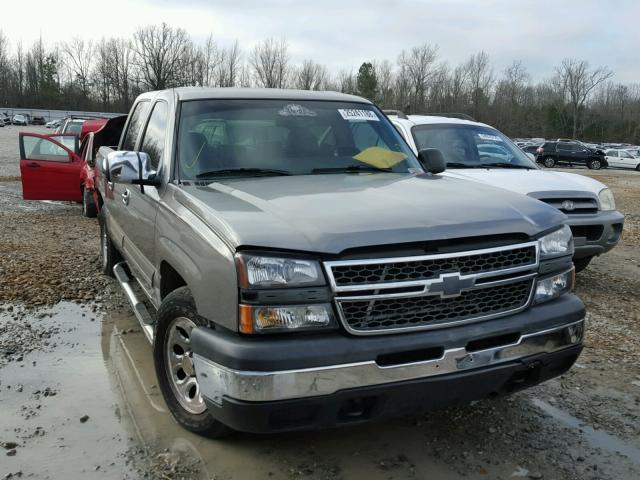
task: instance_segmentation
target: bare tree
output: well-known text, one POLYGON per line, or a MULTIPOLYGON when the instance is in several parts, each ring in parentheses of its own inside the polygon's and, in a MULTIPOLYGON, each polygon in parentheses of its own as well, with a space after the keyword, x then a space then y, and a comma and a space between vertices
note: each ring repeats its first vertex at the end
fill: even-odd
POLYGON ((91 82, 90 81, 90 76, 93 63, 93 58, 95 49, 92 41, 85 42, 84 40, 76 37, 70 42, 62 44, 62 51, 64 55, 63 60, 74 76, 80 88, 84 102, 89 98, 91 82))
POLYGON ((394 80, 393 68, 391 62, 387 60, 374 62, 374 68, 378 84, 378 91, 379 101, 382 107, 387 108, 392 108, 394 105, 395 98, 393 86, 394 80))
POLYGON ((249 58, 249 62, 254 72, 254 76, 256 83, 260 86, 267 88, 284 88, 287 79, 289 58, 287 41, 283 39, 279 40, 272 38, 268 38, 254 47, 249 58))
POLYGON ((159 26, 150 26, 138 29, 134 35, 133 49, 135 53, 135 59, 143 84, 151 90, 156 90, 174 87, 179 85, 179 78, 185 63, 185 57, 191 44, 191 41, 185 30, 179 28, 175 29, 164 23, 159 26))
POLYGON ((205 69, 204 73, 203 84, 207 86, 213 86, 216 82, 216 73, 223 60, 223 54, 219 49, 213 37, 213 34, 210 34, 205 44, 203 52, 204 58, 205 69))
POLYGON ((471 56, 465 65, 467 72, 470 95, 472 102, 473 117, 480 118, 481 105, 489 103, 490 91, 494 80, 493 75, 493 70, 490 64, 488 55, 483 50, 471 56))
POLYGON ((591 70, 588 61, 569 58, 565 58, 559 67, 556 68, 556 74, 563 86, 572 110, 573 120, 572 134, 575 139, 577 135, 578 122, 581 111, 593 90, 599 85, 612 77, 613 72, 606 67, 599 67, 591 70))
POLYGON ((296 88, 306 90, 320 90, 325 87, 328 74, 325 66, 315 62, 310 59, 304 60, 299 70, 297 71, 294 84, 296 88))
POLYGON ((128 109, 131 101, 132 93, 132 86, 131 69, 133 52, 130 41, 122 39, 112 39, 109 41, 110 63, 110 78, 119 101, 122 111, 128 109))
POLYGON ((345 93, 353 94, 357 92, 356 82, 356 78, 352 71, 342 70, 338 73, 337 82, 340 92, 345 93))
POLYGON ((220 53, 220 60, 217 69, 217 85, 223 87, 232 87, 236 86, 241 68, 241 63, 242 53, 237 39, 231 46, 220 53))
POLYGON ((426 43, 422 45, 414 47, 408 52, 402 51, 397 62, 408 82, 410 90, 410 95, 409 99, 412 111, 421 111, 426 105, 426 97, 430 80, 434 73, 438 51, 438 47, 426 43))

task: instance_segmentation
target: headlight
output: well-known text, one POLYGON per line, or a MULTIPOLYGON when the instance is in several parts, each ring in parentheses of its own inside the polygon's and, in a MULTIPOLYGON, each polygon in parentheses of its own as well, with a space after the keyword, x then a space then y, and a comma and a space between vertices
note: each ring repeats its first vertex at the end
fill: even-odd
POLYGON ((569 253, 573 253, 573 239, 571 230, 569 226, 565 225, 563 227, 539 239, 540 251, 542 256, 544 257, 561 255, 569 253))
POLYGON ((575 280, 575 271, 572 267, 570 271, 550 277, 538 280, 537 283, 534 301, 536 304, 545 302, 551 300, 571 291, 573 288, 575 280))
POLYGON ((599 192, 598 197, 600 206, 600 210, 615 210, 615 202, 613 194, 609 188, 605 188, 599 192))
POLYGON ((318 261, 278 257, 260 256, 240 254, 235 258, 238 270, 239 283, 241 288, 270 288, 311 286, 324 285, 325 281, 318 261))
POLYGON ((332 328, 336 326, 332 308, 330 304, 314 304, 310 305, 274 306, 260 306, 240 305, 240 332, 248 334, 284 332, 284 331, 332 328))

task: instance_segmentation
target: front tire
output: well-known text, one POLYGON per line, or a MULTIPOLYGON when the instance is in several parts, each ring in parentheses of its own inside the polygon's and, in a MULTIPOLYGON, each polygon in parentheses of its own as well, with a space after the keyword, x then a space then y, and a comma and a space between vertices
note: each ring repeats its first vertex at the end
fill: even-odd
POLYGON ((197 327, 206 323, 197 313, 194 300, 188 287, 180 287, 165 297, 157 313, 157 322, 154 340, 154 363, 159 386, 168 407, 176 421, 186 429, 195 433, 213 438, 223 437, 232 431, 210 415, 201 395, 193 364, 191 345, 191 332, 197 327))
POLYGON ((598 159, 593 159, 588 161, 587 166, 589 169, 596 170, 600 170, 602 167, 602 162, 598 159))
POLYGON ((552 157, 546 157, 544 158, 543 159, 543 165, 547 168, 553 168, 556 164, 556 162, 554 158, 552 157))
POLYGON ((113 268, 122 258, 112 241, 109 235, 104 218, 100 218, 99 224, 100 228, 101 256, 101 269, 103 274, 113 277, 115 276, 113 268))
POLYGON ((97 216, 98 212, 97 206, 94 200, 93 193, 85 188, 83 191, 83 215, 88 218, 94 218, 97 216))
POLYGON ((593 257, 592 256, 590 257, 585 257, 578 259, 574 259, 573 261, 575 268, 576 273, 580 272, 585 269, 586 269, 593 257))

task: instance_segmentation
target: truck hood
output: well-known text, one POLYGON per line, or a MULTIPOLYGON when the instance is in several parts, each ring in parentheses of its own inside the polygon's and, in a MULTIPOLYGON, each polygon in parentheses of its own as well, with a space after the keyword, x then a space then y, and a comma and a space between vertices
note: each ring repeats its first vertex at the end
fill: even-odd
POLYGON ((444 175, 454 178, 470 180, 520 193, 526 195, 537 192, 569 191, 573 192, 584 191, 597 195, 606 185, 594 179, 581 175, 563 172, 553 172, 545 170, 504 169, 495 168, 491 169, 451 169, 446 171, 444 175))
POLYGON ((563 223, 566 217, 556 209, 522 195, 468 181, 442 176, 375 173, 361 174, 312 175, 232 179, 201 186, 183 186, 174 193, 176 200, 192 211, 233 248, 258 247, 335 254, 349 248, 487 235, 520 233, 530 237, 563 223))

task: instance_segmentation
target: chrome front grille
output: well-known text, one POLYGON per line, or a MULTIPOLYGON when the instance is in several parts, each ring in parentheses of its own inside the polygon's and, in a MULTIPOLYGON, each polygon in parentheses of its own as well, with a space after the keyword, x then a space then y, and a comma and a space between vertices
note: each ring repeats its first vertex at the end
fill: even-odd
POLYGON ((335 297, 336 306, 344 326, 349 332, 360 335, 368 335, 438 328, 453 324, 472 322, 517 312, 526 308, 530 302, 538 264, 538 249, 537 242, 463 252, 409 257, 324 262, 335 297))
POLYGON ((598 201, 594 198, 585 197, 587 198, 540 198, 539 200, 544 202, 558 209, 566 214, 594 214, 598 212, 598 201))

